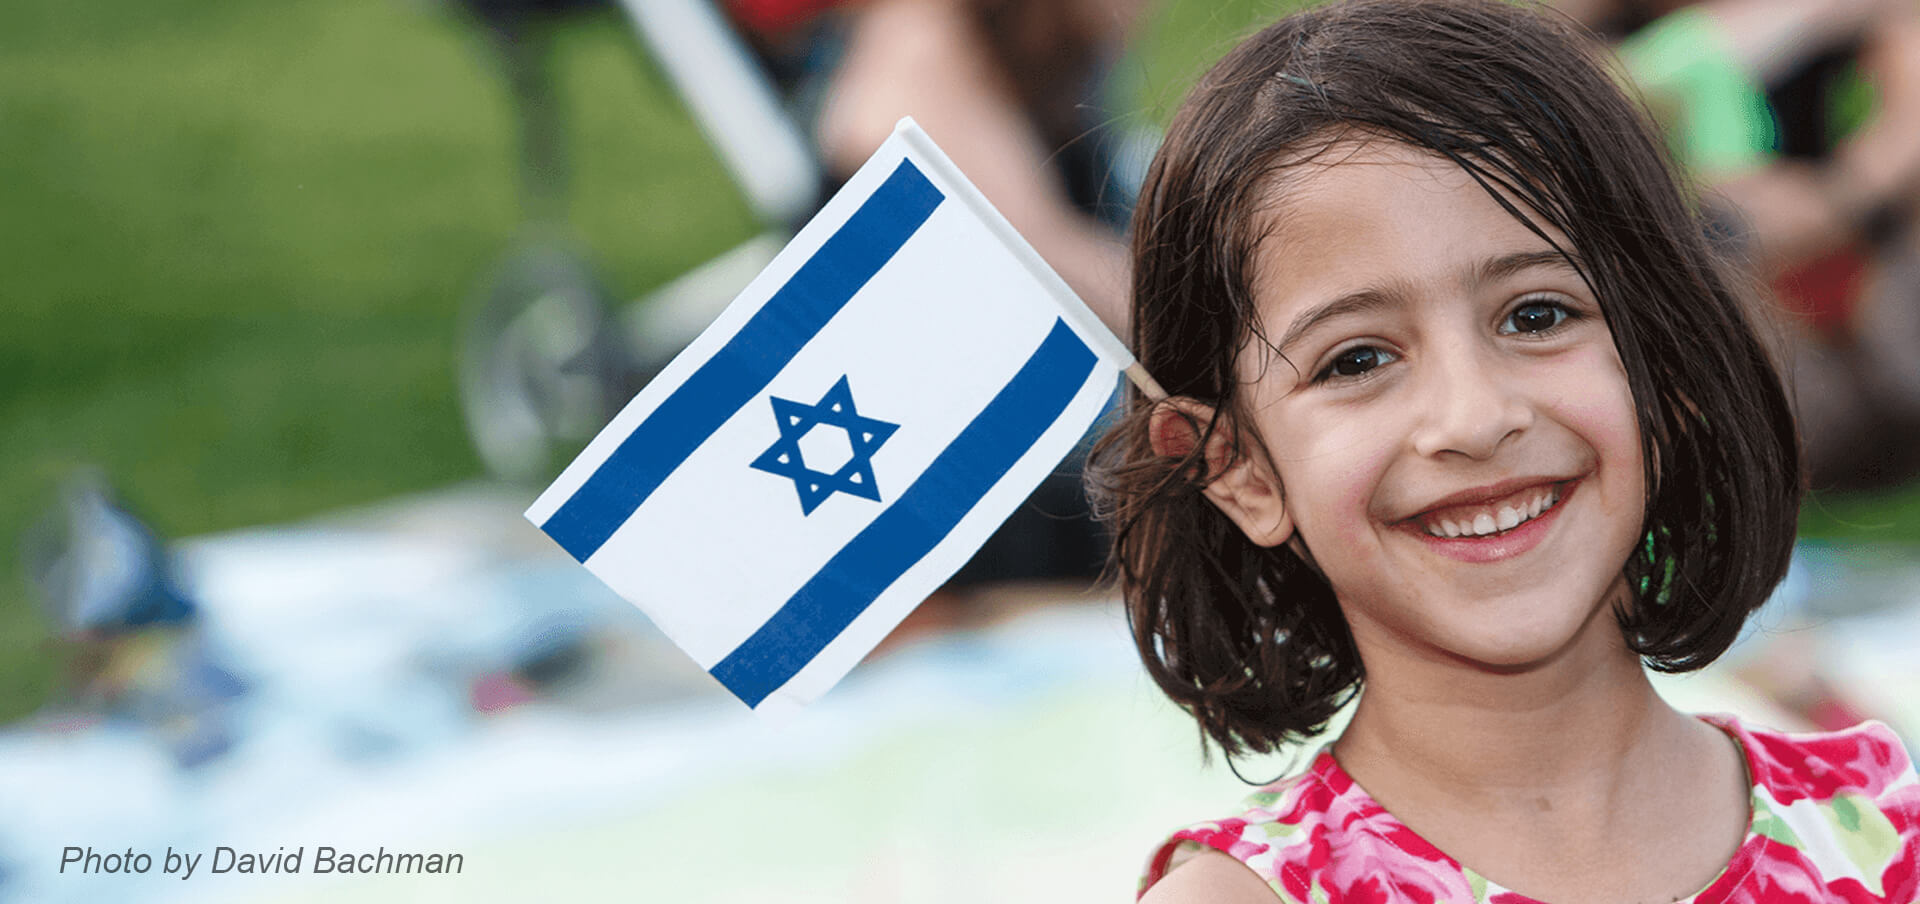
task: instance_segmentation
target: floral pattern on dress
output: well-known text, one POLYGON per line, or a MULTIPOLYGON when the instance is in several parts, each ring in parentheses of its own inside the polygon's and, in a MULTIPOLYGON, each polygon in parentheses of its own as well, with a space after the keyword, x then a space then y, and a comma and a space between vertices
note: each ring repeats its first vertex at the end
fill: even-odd
MULTIPOLYGON (((1728 716, 1704 717, 1740 742, 1752 783, 1750 831, 1730 862, 1709 886, 1686 901, 1692 904, 1868 904, 1920 904, 1920 783, 1908 754, 1891 731, 1875 721, 1834 733, 1796 735, 1751 728, 1728 716)), ((1283 901, 1304 904, 1473 902, 1477 904, 1541 904, 1475 874, 1405 826, 1356 785, 1325 748, 1304 773, 1266 787, 1249 796, 1239 817, 1196 825, 1177 832, 1154 853, 1140 887, 1141 894, 1166 873, 1175 856, 1211 847, 1247 864, 1283 901)))

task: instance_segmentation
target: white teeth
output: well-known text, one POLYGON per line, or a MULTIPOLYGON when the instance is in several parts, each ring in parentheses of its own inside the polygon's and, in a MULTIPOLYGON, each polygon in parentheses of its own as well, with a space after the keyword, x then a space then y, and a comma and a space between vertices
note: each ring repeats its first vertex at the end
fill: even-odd
POLYGON ((1510 530, 1552 508, 1559 500, 1559 488, 1551 487, 1544 493, 1516 506, 1504 506, 1493 512, 1483 512, 1474 516, 1471 520, 1455 521, 1443 518, 1430 522, 1425 529, 1430 536, 1450 538, 1483 536, 1510 530))

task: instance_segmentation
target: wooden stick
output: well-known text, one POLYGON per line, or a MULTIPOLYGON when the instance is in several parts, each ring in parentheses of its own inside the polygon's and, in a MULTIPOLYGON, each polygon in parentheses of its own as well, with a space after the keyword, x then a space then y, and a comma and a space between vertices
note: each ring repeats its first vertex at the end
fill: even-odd
POLYGON ((1144 368, 1137 360, 1126 368, 1124 372, 1130 381, 1146 395, 1149 400, 1157 402, 1168 398, 1168 394, 1144 368))

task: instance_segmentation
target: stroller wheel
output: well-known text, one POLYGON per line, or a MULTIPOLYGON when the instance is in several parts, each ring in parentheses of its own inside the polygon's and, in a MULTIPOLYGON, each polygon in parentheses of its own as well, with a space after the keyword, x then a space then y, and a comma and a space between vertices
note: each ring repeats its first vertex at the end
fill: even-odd
POLYGON ((496 477, 521 483, 551 478, 557 457, 589 439, 626 399, 627 350, 611 322, 609 297, 580 253, 561 241, 522 242, 470 304, 460 348, 461 405, 468 430, 485 468, 496 477))

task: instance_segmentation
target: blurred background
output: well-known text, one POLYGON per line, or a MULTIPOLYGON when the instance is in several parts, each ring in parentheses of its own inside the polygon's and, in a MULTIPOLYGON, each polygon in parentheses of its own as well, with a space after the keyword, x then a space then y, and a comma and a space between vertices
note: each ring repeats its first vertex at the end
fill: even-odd
MULTIPOLYGON (((802 721, 764 726, 518 515, 579 445, 741 286, 904 111, 914 113, 1103 316, 1120 310, 1119 230, 1156 135, 1193 79, 1245 32, 1296 2, 645 0, 359 0, 282 4, 23 0, 0 10, 0 455, 0 901, 642 898, 896 901, 1126 899, 1148 848, 1174 826, 1221 812, 1242 788, 1141 676, 1111 592, 1096 588, 1071 470, 1036 495, 1032 511, 802 721), (454 877, 159 876, 165 848, 206 854, 215 848, 462 853, 465 871, 454 877), (148 876, 58 874, 67 845, 153 854, 148 876)), ((1707 196, 1719 234, 1778 298, 1817 468, 1792 577, 1739 649, 1704 674, 1662 681, 1677 703, 1792 726, 1842 725, 1869 715, 1920 733, 1920 280, 1912 202, 1920 192, 1920 87, 1910 4, 1669 3, 1566 0, 1564 8, 1612 41, 1707 196)), ((1247 779, 1274 778, 1293 758, 1243 764, 1247 779)))

